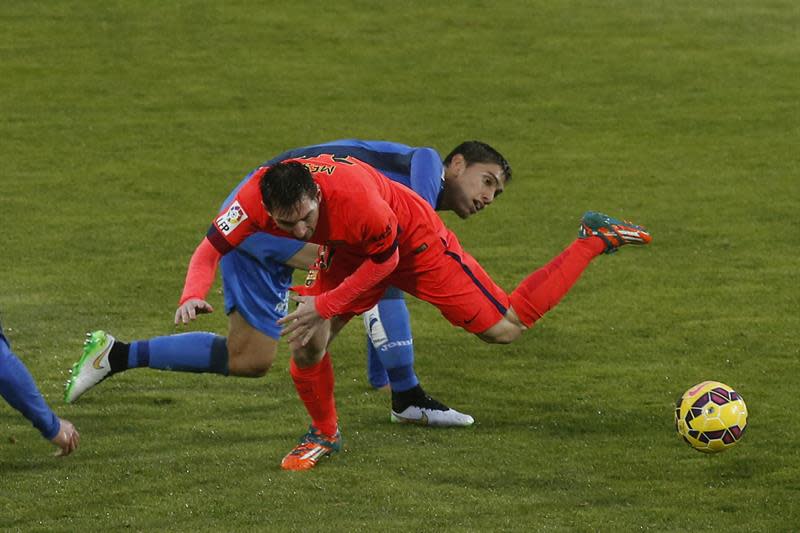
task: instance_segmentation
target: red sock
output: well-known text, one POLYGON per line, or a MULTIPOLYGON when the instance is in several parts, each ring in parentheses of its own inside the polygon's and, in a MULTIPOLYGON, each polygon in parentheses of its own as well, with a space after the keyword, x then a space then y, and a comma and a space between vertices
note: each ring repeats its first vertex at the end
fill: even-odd
POLYGON ((290 363, 290 371, 298 393, 312 419, 312 424, 324 434, 328 436, 334 436, 338 428, 334 394, 334 374, 330 355, 327 352, 319 363, 307 368, 299 368, 292 359, 290 363))
POLYGON ((510 299, 512 307, 523 324, 527 327, 531 326, 548 311, 553 308, 570 289, 593 259, 605 250, 605 243, 598 237, 591 237, 584 239, 577 239, 560 254, 548 263, 525 278, 511 294, 510 299))

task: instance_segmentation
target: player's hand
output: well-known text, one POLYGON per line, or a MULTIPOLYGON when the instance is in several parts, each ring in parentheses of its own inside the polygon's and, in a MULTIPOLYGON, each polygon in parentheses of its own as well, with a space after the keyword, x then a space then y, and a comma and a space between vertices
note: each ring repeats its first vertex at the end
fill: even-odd
POLYGON ((73 424, 69 421, 64 419, 60 419, 60 428, 58 433, 51 441, 61 449, 54 454, 57 456, 67 456, 77 449, 80 441, 80 436, 73 424))
POLYGON ((280 325, 285 326, 280 334, 287 337, 288 343, 300 342, 300 346, 306 346, 314 334, 325 321, 318 313, 315 306, 315 297, 311 296, 306 296, 292 295, 291 299, 298 303, 297 309, 276 322, 280 325))
POLYGON ((186 300, 176 311, 175 316, 175 325, 186 324, 195 319, 198 314, 213 313, 213 308, 207 301, 197 298, 186 300))

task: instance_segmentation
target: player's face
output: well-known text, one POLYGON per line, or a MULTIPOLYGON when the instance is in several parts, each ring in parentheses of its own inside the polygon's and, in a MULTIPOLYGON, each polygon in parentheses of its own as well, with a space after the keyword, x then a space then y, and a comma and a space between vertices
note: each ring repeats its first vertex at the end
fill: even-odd
POLYGON ((454 211, 460 218, 465 219, 483 209, 490 204, 504 191, 505 183, 505 177, 500 166, 493 163, 474 163, 467 166, 465 161, 460 154, 454 157, 447 170, 450 174, 450 179, 446 180, 442 207, 454 211))
POLYGON ((290 208, 286 209, 277 208, 269 213, 279 228, 289 233, 298 240, 307 241, 311 238, 315 230, 319 216, 319 191, 314 199, 304 195, 300 201, 290 208))

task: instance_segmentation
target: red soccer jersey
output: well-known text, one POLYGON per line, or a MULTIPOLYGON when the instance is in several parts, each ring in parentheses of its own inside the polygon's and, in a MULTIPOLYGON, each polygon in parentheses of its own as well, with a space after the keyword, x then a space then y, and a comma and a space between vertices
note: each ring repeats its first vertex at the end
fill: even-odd
MULTIPOLYGON (((322 155, 317 157, 293 160, 304 164, 311 172, 314 180, 320 187, 321 195, 319 220, 310 241, 317 244, 348 248, 351 253, 365 257, 378 255, 391 249, 396 239, 401 263, 434 238, 445 237, 447 231, 442 221, 429 204, 410 189, 390 180, 371 167, 356 159, 322 155)), ((207 233, 208 239, 217 251, 223 255, 237 246, 253 233, 261 231, 283 236, 292 236, 277 227, 263 206, 259 182, 267 167, 257 170, 241 188, 232 203, 221 212, 207 233)))
MULTIPOLYGON (((456 236, 449 231, 429 204, 411 190, 390 180, 368 165, 353 159, 341 160, 329 155, 295 160, 308 166, 321 191, 320 214, 311 242, 332 246, 340 250, 326 269, 322 269, 316 283, 303 293, 315 297, 315 307, 322 318, 345 317, 368 310, 377 303, 388 285, 393 285, 436 306, 451 323, 474 333, 484 332, 504 316, 509 304, 508 296, 461 246, 456 236)), ((193 255, 180 305, 192 298, 204 298, 213 281, 219 256, 230 251, 255 231, 263 231, 281 236, 288 236, 272 220, 262 203, 259 182, 267 168, 261 168, 241 187, 234 199, 220 214, 193 255)))

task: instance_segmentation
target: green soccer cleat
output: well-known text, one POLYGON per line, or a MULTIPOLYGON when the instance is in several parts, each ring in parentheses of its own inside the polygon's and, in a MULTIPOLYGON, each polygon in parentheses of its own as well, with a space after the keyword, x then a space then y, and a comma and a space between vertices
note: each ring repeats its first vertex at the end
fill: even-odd
POLYGON ((618 248, 626 244, 641 245, 649 244, 652 238, 645 228, 626 221, 620 220, 599 212, 589 211, 583 215, 577 237, 583 239, 595 236, 601 238, 606 246, 604 253, 609 254, 616 252, 618 248))
POLYGON ((73 403, 88 390, 105 379, 110 374, 111 370, 108 356, 115 341, 113 336, 103 331, 96 331, 92 333, 87 333, 82 357, 72 366, 70 379, 66 383, 64 397, 65 403, 73 403))

